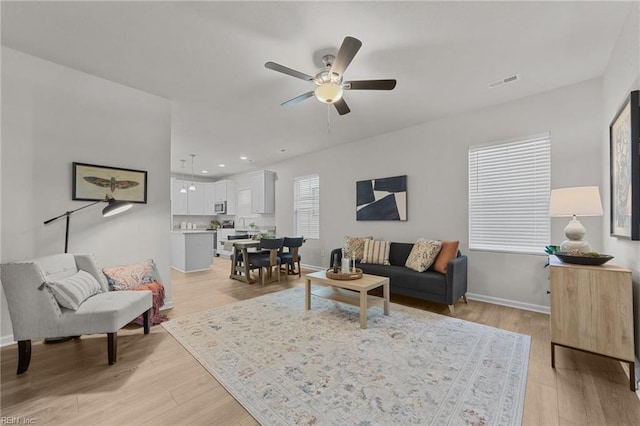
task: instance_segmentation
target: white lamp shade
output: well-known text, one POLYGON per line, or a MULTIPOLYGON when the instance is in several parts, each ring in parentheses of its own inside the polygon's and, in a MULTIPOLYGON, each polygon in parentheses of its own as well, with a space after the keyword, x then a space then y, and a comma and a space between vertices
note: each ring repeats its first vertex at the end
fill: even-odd
POLYGON ((553 217, 578 216, 603 216, 603 210, 598 187, 594 186, 586 186, 582 187, 559 188, 551 190, 550 207, 549 214, 553 217))

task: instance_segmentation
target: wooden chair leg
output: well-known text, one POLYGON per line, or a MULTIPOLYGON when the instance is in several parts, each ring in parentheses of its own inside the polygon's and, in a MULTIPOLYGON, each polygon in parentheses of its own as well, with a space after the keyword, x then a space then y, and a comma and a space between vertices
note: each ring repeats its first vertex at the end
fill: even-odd
POLYGON ((301 277, 300 261, 298 259, 297 263, 298 271, 298 276, 301 277))
POLYGON ((143 313, 143 320, 144 334, 149 334, 150 330, 150 309, 143 313))
MULTIPOLYGON (((276 270, 277 268, 277 281, 280 282, 280 265, 277 265, 276 270)), ((286 277, 286 274, 285 275, 286 277)))
POLYGON ((29 366, 31 357, 31 340, 24 340, 22 341, 18 341, 18 362, 17 375, 22 374, 26 372, 29 366))
POLYGON ((462 296, 464 303, 468 304, 468 300, 466 294, 465 294, 462 296))
POLYGON ((448 305, 448 306, 450 313, 452 316, 455 315, 455 310, 454 305, 448 305))
POLYGON ((107 333, 108 339, 108 364, 111 365, 115 364, 115 363, 117 359, 117 332, 113 332, 115 333, 107 333))

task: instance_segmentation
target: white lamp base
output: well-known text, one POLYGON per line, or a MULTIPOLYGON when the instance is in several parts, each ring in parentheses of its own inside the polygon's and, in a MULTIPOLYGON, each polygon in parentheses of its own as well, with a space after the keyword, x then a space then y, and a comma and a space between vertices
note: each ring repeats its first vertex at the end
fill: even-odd
POLYGON ((561 252, 576 253, 586 253, 592 251, 589 242, 582 240, 586 234, 586 230, 574 214, 572 219, 564 229, 564 233, 568 240, 563 241, 560 246, 561 252))

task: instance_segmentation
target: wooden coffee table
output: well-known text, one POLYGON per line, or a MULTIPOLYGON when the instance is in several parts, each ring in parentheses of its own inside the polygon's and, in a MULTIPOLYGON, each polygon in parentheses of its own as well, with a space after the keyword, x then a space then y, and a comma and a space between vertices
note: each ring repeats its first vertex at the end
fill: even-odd
POLYGON ((384 308, 384 315, 389 315, 390 309, 390 301, 389 278, 373 275, 363 274, 362 278, 355 280, 337 280, 326 277, 326 271, 320 271, 311 273, 305 275, 305 309, 310 311, 311 305, 311 282, 316 282, 328 285, 330 287, 324 287, 313 290, 313 295, 350 304, 360 308, 360 329, 367 329, 367 309, 369 305, 383 300, 384 308), (383 297, 368 295, 367 291, 383 286, 383 297), (345 291, 350 290, 359 292, 359 294, 351 291, 345 291))

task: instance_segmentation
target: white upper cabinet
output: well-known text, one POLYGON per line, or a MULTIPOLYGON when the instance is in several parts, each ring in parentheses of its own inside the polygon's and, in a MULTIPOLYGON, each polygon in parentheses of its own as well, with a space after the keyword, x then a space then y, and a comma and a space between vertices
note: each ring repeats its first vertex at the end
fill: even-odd
POLYGON ((235 182, 232 180, 222 180, 214 183, 214 202, 226 202, 226 214, 230 215, 234 215, 236 211, 236 201, 235 182))
POLYGON ((215 183, 203 183, 203 215, 215 215, 214 207, 215 199, 215 183))
POLYGON ((187 194, 180 193, 180 191, 183 186, 183 181, 179 180, 172 179, 171 182, 172 187, 171 196, 171 206, 173 215, 184 215, 188 214, 187 194))
POLYGON ((255 214, 273 214, 275 211, 275 172, 265 170, 249 173, 251 189, 251 211, 255 214))
POLYGON ((189 191, 187 188, 191 185, 191 181, 184 181, 176 179, 172 179, 171 203, 173 215, 213 215, 213 202, 211 202, 211 209, 205 209, 205 193, 208 187, 213 185, 209 183, 195 182, 196 191, 189 191), (183 187, 187 189, 187 193, 180 193, 180 191, 183 187))

